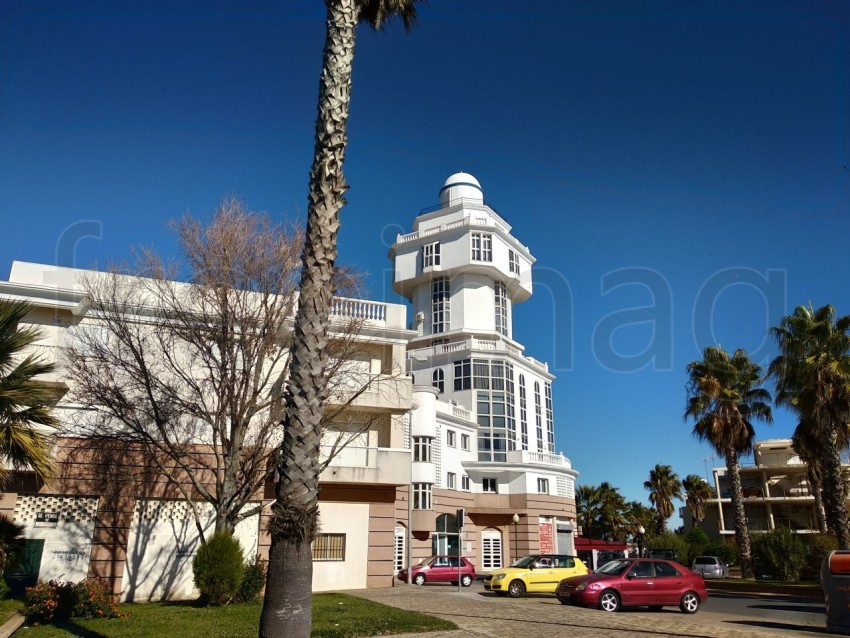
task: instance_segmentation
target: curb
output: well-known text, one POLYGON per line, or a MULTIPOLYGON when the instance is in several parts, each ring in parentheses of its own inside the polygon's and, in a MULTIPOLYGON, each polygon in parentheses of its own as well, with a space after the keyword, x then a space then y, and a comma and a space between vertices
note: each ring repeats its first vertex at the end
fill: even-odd
POLYGON ((751 586, 747 586, 733 580, 734 581, 718 581, 706 582, 706 588, 711 592, 758 596, 763 595, 783 595, 815 600, 818 599, 823 600, 823 593, 820 584, 802 585, 791 585, 764 583, 755 583, 751 586))
POLYGON ((16 613, 0 627, 0 638, 9 638, 25 623, 25 617, 17 613, 16 613))

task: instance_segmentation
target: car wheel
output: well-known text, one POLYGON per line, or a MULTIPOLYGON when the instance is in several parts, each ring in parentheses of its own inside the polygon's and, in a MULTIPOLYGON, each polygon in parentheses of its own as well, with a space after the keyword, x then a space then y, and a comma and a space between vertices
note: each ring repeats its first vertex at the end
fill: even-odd
POLYGON ((608 612, 615 612, 619 610, 621 602, 618 594, 612 590, 605 590, 600 595, 598 605, 601 610, 608 612))
POLYGON ((683 613, 690 614, 696 613, 700 605, 700 598, 693 592, 686 592, 682 597, 680 604, 680 608, 683 613))
POLYGON ((461 581, 462 586, 467 587, 471 586, 473 581, 472 577, 471 576, 467 574, 462 576, 461 581))
POLYGON ((558 598, 559 602, 563 605, 569 605, 569 601, 568 599, 564 599, 558 598))
POLYGON ((508 595, 515 598, 520 597, 525 593, 525 586, 523 582, 518 580, 513 580, 510 584, 508 588, 508 595))
POLYGON ((426 577, 422 574, 420 573, 413 577, 413 583, 417 585, 423 585, 426 581, 426 577))

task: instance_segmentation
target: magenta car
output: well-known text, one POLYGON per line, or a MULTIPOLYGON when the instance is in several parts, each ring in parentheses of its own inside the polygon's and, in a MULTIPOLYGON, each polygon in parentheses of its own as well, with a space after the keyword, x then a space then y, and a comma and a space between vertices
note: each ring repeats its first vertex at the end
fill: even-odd
POLYGON ((556 595, 560 603, 587 606, 598 606, 601 610, 612 612, 626 606, 647 606, 654 610, 667 606, 679 606, 683 613, 694 614, 708 597, 703 577, 674 561, 657 559, 621 559, 609 562, 591 574, 562 579, 556 589, 556 595))
MULTIPOLYGON (((413 584, 422 585, 428 582, 448 582, 457 585, 458 581, 465 587, 470 587, 476 576, 474 565, 466 558, 454 556, 438 555, 424 559, 418 564, 413 566, 411 571, 413 584)), ((401 569, 396 578, 407 583, 408 569, 401 569)))

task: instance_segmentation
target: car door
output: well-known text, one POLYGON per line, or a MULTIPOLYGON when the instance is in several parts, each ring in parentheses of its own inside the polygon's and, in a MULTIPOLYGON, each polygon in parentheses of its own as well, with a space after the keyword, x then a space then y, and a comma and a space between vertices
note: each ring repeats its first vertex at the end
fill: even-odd
POLYGON ((655 599, 653 590, 654 584, 652 565, 651 561, 641 561, 633 563, 622 582, 620 589, 622 603, 624 606, 639 605, 650 605, 655 604, 655 599))
POLYGON ((554 592, 557 585, 554 574, 554 561, 552 556, 548 555, 542 555, 536 559, 532 565, 526 578, 526 587, 528 592, 554 592))
POLYGON ((429 581, 436 582, 442 582, 451 580, 451 569, 449 556, 437 556, 431 563, 427 577, 429 581))
POLYGON ((655 576, 653 588, 654 594, 654 603, 660 605, 678 605, 684 590, 685 585, 683 574, 679 570, 669 563, 661 561, 653 561, 653 565, 655 576))

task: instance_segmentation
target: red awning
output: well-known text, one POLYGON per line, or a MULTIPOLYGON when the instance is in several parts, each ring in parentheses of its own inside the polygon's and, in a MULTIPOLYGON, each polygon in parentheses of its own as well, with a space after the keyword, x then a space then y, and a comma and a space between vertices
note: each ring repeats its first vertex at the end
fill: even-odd
POLYGON ((579 536, 574 539, 576 551, 585 550, 627 550, 627 545, 618 541, 614 541, 591 539, 579 536))

